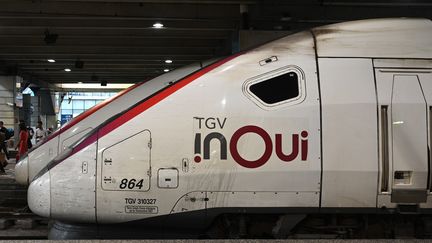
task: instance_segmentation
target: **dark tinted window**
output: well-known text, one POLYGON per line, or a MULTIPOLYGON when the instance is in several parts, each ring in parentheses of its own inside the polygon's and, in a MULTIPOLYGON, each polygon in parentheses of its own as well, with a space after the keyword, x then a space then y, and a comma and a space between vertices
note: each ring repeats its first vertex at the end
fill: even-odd
POLYGON ((251 85, 249 88, 252 93, 267 104, 272 104, 297 97, 299 94, 298 75, 294 72, 288 72, 288 73, 251 85))

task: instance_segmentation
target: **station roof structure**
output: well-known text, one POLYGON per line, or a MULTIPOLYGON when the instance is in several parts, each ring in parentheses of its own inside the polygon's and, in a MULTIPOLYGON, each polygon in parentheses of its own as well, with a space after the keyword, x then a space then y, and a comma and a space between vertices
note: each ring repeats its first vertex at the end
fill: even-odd
POLYGON ((163 73, 191 63, 229 54, 238 51, 241 40, 239 33, 243 31, 272 31, 287 34, 318 26, 352 20, 383 17, 418 17, 432 19, 432 3, 427 0, 293 0, 289 1, 275 0, 171 0, 42 0, 37 1, 23 0, 5 0, 0 2, 0 75, 19 75, 31 83, 45 82, 49 84, 58 83, 93 83, 97 82, 120 83, 133 83, 150 79, 163 73))

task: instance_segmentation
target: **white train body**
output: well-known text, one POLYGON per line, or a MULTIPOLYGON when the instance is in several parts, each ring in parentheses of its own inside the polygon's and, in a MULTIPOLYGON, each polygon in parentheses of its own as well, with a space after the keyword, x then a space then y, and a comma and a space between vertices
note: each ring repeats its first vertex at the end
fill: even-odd
POLYGON ((193 74, 146 98, 140 103, 96 128, 73 147, 50 163, 30 185, 28 199, 31 210, 42 216, 74 222, 114 223, 190 214, 199 215, 197 223, 213 212, 258 212, 269 209, 272 213, 342 211, 359 210, 376 212, 382 208, 394 209, 402 205, 414 205, 421 212, 428 212, 432 207, 430 162, 428 156, 431 141, 432 73, 432 24, 430 20, 406 19, 381 19, 349 22, 317 28, 292 35, 217 62, 193 74))
POLYGON ((26 185, 54 158, 89 132, 115 114, 128 108, 147 96, 159 90, 169 84, 169 82, 173 82, 202 67, 200 63, 197 63, 181 68, 169 73, 167 73, 156 78, 150 84, 144 83, 139 83, 129 88, 115 96, 101 103, 81 114, 61 127, 60 129, 55 132, 39 145, 39 144, 33 149, 16 164, 16 181, 20 184, 26 185))

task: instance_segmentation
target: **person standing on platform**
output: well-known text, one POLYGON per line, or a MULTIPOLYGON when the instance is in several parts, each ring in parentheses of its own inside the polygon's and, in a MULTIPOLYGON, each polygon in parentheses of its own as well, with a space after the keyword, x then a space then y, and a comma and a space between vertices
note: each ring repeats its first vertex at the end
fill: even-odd
POLYGON ((28 151, 28 142, 29 136, 25 123, 20 123, 19 126, 20 131, 19 136, 19 141, 15 149, 18 149, 18 153, 16 157, 16 161, 19 161, 19 158, 23 155, 28 151))
POLYGON ((36 142, 36 144, 39 143, 39 142, 44 140, 46 136, 46 133, 42 126, 42 122, 40 121, 38 121, 37 127, 35 132, 36 138, 35 136, 36 142))
POLYGON ((53 131, 52 127, 49 127, 46 132, 47 132, 47 136, 51 135, 53 132, 53 131))
MULTIPOLYGON (((1 174, 5 174, 4 166, 5 168, 7 164, 8 164, 6 158, 5 159, 5 155, 0 149, 0 172, 1 174)), ((6 138, 6 134, 0 130, 0 144, 4 145, 6 138)))
POLYGON ((32 140, 35 133, 32 127, 28 126, 27 128, 28 138, 28 145, 27 143, 28 149, 31 149, 33 147, 32 140))
POLYGON ((4 152, 7 159, 9 159, 9 155, 7 149, 6 143, 9 138, 10 138, 9 133, 9 132, 4 126, 4 125, 3 121, 0 121, 0 132, 4 134, 5 135, 5 139, 0 144, 0 152, 4 152))

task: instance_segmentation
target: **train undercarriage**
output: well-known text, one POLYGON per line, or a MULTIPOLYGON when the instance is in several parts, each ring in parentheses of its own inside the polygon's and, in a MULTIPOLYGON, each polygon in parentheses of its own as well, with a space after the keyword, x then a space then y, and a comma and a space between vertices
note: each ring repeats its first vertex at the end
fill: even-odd
POLYGON ((229 213, 216 216, 209 224, 195 224, 190 217, 183 222, 179 219, 173 221, 177 226, 168 224, 169 217, 164 217, 150 223, 145 221, 116 224, 72 224, 58 221, 52 222, 49 239, 399 239, 403 238, 432 239, 432 215, 428 214, 403 213, 389 214, 309 214, 255 214, 229 213), (206 228, 200 228, 199 225, 206 226, 206 228))

